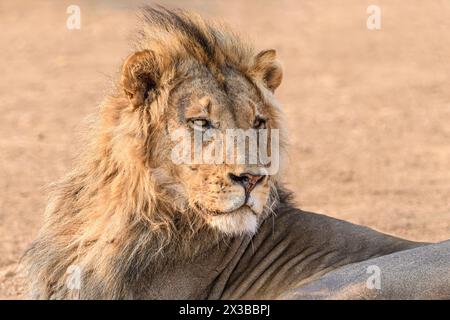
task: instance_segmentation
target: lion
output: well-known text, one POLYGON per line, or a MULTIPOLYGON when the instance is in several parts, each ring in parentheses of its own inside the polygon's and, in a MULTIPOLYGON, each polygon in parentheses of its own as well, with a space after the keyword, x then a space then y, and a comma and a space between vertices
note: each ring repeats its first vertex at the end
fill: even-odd
POLYGON ((408 241, 323 215, 301 211, 292 204, 291 195, 282 185, 283 161, 287 143, 282 107, 274 96, 284 74, 274 49, 257 52, 225 25, 207 20, 193 13, 156 7, 145 7, 142 12, 142 26, 133 51, 125 60, 113 91, 101 104, 98 118, 93 125, 88 141, 73 171, 52 186, 43 227, 25 255, 30 283, 30 297, 40 299, 266 299, 416 297, 450 297, 449 290, 450 245, 445 241, 432 250, 428 244, 408 241), (268 175, 266 163, 174 163, 172 152, 178 142, 171 137, 178 130, 203 134, 213 129, 220 132, 230 129, 266 131, 279 130, 280 169, 268 175), (413 275, 427 271, 427 280, 418 279, 422 290, 392 273, 390 284, 375 292, 362 286, 367 264, 379 265, 386 276, 392 268, 413 258, 416 264, 402 267, 398 272, 413 275))

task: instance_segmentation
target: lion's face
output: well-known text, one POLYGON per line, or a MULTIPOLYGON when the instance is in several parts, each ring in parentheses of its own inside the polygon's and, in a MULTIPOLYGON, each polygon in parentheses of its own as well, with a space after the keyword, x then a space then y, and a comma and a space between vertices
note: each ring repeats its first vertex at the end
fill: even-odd
MULTIPOLYGON (((179 183, 183 186, 184 196, 189 206, 197 209, 211 225, 227 233, 246 232, 254 232, 258 221, 269 203, 269 198, 273 177, 267 174, 265 166, 254 163, 238 163, 234 161, 227 162, 225 158, 217 163, 206 163, 205 159, 216 154, 209 149, 216 146, 214 141, 210 139, 201 144, 199 160, 189 163, 173 164, 173 170, 179 183)), ((174 132, 182 130, 193 137, 196 133, 199 137, 205 137, 213 132, 219 134, 223 138, 227 132, 240 132, 233 129, 252 130, 258 134, 258 130, 276 128, 276 120, 271 106, 264 103, 256 87, 248 79, 231 69, 224 73, 225 79, 221 85, 204 67, 196 66, 193 77, 188 77, 175 88, 170 95, 169 104, 168 132, 172 137, 174 132)), ((192 138, 189 142, 194 157, 194 143, 192 138)))
MULTIPOLYGON (((176 76, 165 100, 156 102, 164 105, 164 112, 157 142, 160 146, 157 157, 164 160, 155 171, 161 187, 169 189, 175 202, 201 216, 210 226, 228 234, 254 233, 260 220, 270 211, 270 206, 274 200, 276 172, 269 172, 267 162, 250 160, 252 153, 259 153, 262 149, 270 155, 280 150, 274 150, 270 144, 273 140, 271 130, 279 128, 278 109, 270 102, 273 97, 271 90, 259 86, 252 79, 233 68, 222 68, 219 77, 208 68, 194 60, 184 65, 184 71, 176 76), (228 140, 228 134, 240 134, 245 132, 250 135, 248 139, 244 149, 238 149, 243 140, 228 140), (234 145, 231 150, 242 157, 239 161, 237 157, 227 158, 227 149, 233 141, 234 145), (176 156, 186 151, 188 148, 188 157, 181 162, 176 156), (267 133, 267 140, 258 135, 263 131, 267 133), (255 143, 258 149, 251 149, 250 143, 255 143), (177 148, 184 151, 177 154, 177 148), (216 158, 221 153, 223 158, 216 158), (219 145, 224 149, 216 149, 219 145)), ((282 77, 276 74, 276 70, 270 70, 272 76, 282 77)))

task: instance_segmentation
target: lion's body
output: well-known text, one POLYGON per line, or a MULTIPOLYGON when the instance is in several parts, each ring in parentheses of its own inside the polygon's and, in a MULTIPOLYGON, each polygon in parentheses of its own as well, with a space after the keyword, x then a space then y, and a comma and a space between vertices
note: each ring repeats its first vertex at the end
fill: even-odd
POLYGON ((326 273, 343 266, 398 251, 416 247, 418 244, 381 234, 372 230, 318 214, 304 212, 288 206, 282 207, 273 219, 267 219, 254 236, 235 237, 227 243, 218 244, 193 261, 176 265, 159 274, 153 281, 143 282, 134 298, 141 299, 273 299, 286 298, 286 294, 292 290, 296 291, 326 273))
MULTIPOLYGON (((117 298, 136 299, 292 299, 419 298, 450 298, 450 292, 450 257, 450 242, 432 246, 416 243, 382 234, 372 230, 322 215, 300 211, 287 204, 281 205, 276 215, 266 220, 254 236, 242 236, 218 242, 191 259, 175 261, 163 258, 153 259, 144 246, 136 254, 142 257, 127 271, 141 276, 134 281, 131 273, 125 285, 119 287, 119 278, 115 279, 116 286, 107 286, 108 277, 96 283, 83 281, 79 290, 68 287, 68 283, 61 283, 61 290, 48 295, 47 291, 34 291, 34 298, 79 299, 117 298), (380 266, 382 274, 382 290, 367 287, 366 283, 370 276, 368 266, 380 266), (401 253, 392 257, 391 253, 401 253)), ((50 247, 42 257, 44 263, 49 263, 50 247)), ((118 262, 126 265, 126 260, 118 262)))
MULTIPOLYGON (((289 204, 288 197, 279 185, 277 174, 266 175, 263 165, 221 164, 203 164, 175 165, 170 157, 175 143, 168 138, 178 129, 205 130, 206 125, 222 130, 229 129, 275 129, 283 131, 280 108, 273 94, 281 81, 282 73, 273 50, 256 53, 225 28, 207 22, 195 15, 158 9, 145 9, 143 29, 136 52, 125 61, 117 90, 102 103, 99 119, 93 128, 88 147, 81 155, 76 168, 60 182, 55 184, 45 215, 45 223, 38 238, 26 253, 33 297, 44 299, 93 298, 112 299, 154 298, 284 298, 288 289, 294 290, 330 271, 345 265, 419 246, 415 243, 381 234, 366 228, 318 215, 301 212, 289 204), (80 270, 79 288, 70 284, 73 270, 80 270)), ((282 133, 281 154, 285 144, 282 133)))

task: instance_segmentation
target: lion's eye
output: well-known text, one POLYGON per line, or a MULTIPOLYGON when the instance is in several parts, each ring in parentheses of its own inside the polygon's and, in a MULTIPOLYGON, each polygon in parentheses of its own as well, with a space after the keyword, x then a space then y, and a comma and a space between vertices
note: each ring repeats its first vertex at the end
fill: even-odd
POLYGON ((210 121, 206 119, 189 119, 188 122, 189 126, 195 130, 205 131, 206 130, 211 128, 212 126, 210 121))
POLYGON ((261 118, 256 118, 254 122, 253 127, 255 129, 265 129, 266 127, 266 120, 261 118))

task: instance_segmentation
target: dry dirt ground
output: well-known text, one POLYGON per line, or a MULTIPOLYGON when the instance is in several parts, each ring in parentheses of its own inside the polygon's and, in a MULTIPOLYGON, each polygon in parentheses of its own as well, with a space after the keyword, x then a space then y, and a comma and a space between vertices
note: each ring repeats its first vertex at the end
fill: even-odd
MULTIPOLYGON (((375 1, 353 0, 340 1, 298 0, 272 1, 235 1, 159 2, 168 5, 193 9, 211 17, 223 19, 251 38, 258 48, 276 48, 285 65, 285 79, 277 94, 285 107, 292 145, 287 180, 301 207, 372 227, 381 231, 416 240, 439 241, 450 237, 450 26, 450 4, 446 1, 376 1, 382 12, 382 30, 370 31, 366 28, 367 7, 375 1)), ((122 1, 0 1, 0 102, 0 298, 24 298, 24 281, 17 269, 19 258, 39 229, 46 200, 44 186, 64 174, 72 164, 72 159, 81 146, 78 139, 83 130, 86 116, 96 112, 98 104, 109 88, 122 60, 129 52, 129 43, 136 25, 136 9, 144 2, 122 1), (66 29, 67 8, 72 3, 81 7, 81 30, 66 29)))

